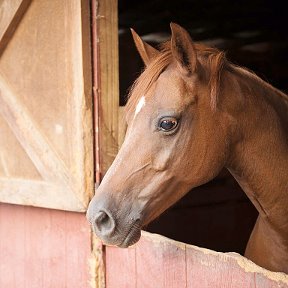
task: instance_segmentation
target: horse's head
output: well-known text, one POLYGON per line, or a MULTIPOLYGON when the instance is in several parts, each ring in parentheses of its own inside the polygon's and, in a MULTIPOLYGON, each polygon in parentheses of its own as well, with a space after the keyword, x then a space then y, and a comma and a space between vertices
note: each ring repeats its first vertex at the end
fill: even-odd
POLYGON ((192 188, 200 185, 210 180, 218 174, 225 164, 229 148, 228 129, 222 112, 216 100, 220 82, 220 71, 224 60, 222 53, 215 49, 208 48, 193 43, 187 31, 175 24, 171 24, 172 36, 170 42, 165 43, 159 51, 144 43, 136 33, 132 31, 135 42, 139 52, 146 65, 146 69, 136 82, 132 90, 127 107, 127 118, 128 127, 125 140, 116 158, 104 178, 89 206, 87 216, 95 232, 105 243, 125 247, 134 243, 139 239, 141 227, 147 224, 182 197, 192 188))

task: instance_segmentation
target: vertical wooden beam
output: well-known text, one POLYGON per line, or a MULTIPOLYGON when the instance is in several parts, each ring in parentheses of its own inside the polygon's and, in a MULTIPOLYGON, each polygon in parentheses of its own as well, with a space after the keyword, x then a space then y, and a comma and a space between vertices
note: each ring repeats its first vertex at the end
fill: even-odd
POLYGON ((98 0, 91 0, 91 10, 92 38, 91 42, 92 50, 92 59, 93 75, 92 79, 93 89, 94 119, 94 164, 95 162, 94 170, 96 187, 100 184, 101 179, 100 168, 100 142, 99 125, 100 117, 99 113, 100 93, 100 73, 99 68, 100 70, 99 56, 98 33, 97 17, 98 13, 98 0))
POLYGON ((88 287, 95 288, 105 288, 105 273, 104 256, 104 252, 103 247, 104 247, 99 239, 93 234, 91 234, 91 240, 92 252, 91 257, 89 262, 90 278, 90 286, 88 287))
POLYGON ((118 124, 119 104, 119 82, 118 51, 118 9, 117 0, 100 0, 97 2, 97 13, 96 17, 97 25, 97 38, 93 41, 97 41, 98 47, 97 81, 98 81, 96 88, 98 101, 97 113, 99 121, 98 125, 99 129, 99 152, 98 154, 99 170, 103 176, 113 161, 118 151, 119 146, 118 141, 119 128, 118 124))
MULTIPOLYGON (((118 9, 117 0, 91 0, 92 22, 92 40, 93 80, 94 110, 94 127, 95 146, 94 150, 95 160, 95 176, 96 186, 100 184, 101 179, 108 169, 116 155, 118 151, 118 142, 119 134, 118 130, 119 94, 119 89, 118 46, 118 9)), ((91 282, 91 286, 101 288, 105 286, 104 247, 96 237, 92 236, 92 258, 90 262, 91 282)))

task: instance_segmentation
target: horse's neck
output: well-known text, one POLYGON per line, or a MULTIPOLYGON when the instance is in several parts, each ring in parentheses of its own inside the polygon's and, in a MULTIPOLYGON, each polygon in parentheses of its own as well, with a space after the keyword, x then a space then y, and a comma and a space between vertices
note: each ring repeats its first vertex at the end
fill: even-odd
POLYGON ((237 122, 238 140, 233 146, 228 168, 251 200, 259 212, 261 217, 279 229, 288 236, 288 215, 287 211, 288 203, 288 134, 287 127, 288 97, 279 91, 249 72, 236 67, 230 75, 233 79, 228 90, 237 89, 229 96, 238 94, 238 100, 241 99, 242 103, 242 109, 237 110, 233 115, 237 122))

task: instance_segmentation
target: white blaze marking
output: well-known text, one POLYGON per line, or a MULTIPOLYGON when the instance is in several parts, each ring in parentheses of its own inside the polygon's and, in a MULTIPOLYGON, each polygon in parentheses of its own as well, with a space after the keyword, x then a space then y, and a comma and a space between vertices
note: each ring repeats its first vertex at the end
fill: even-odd
POLYGON ((139 101, 136 107, 134 117, 135 118, 136 116, 141 110, 145 105, 145 96, 142 96, 139 101))

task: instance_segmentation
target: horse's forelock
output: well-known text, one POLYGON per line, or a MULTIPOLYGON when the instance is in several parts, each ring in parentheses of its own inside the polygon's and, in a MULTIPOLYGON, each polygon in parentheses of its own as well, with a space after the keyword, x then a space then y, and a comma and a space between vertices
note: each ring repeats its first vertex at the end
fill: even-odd
POLYGON ((126 107, 126 112, 128 113, 132 111, 136 106, 141 97, 151 88, 152 84, 156 82, 161 73, 167 68, 172 61, 172 56, 170 50, 162 50, 160 55, 150 63, 137 79, 134 83, 130 89, 128 96, 128 101, 126 107))
MULTIPOLYGON (((146 94, 149 89, 151 88, 152 84, 156 82, 160 75, 173 61, 172 54, 170 48, 170 41, 161 44, 160 48, 161 54, 151 62, 141 74, 134 83, 131 88, 128 95, 128 102, 126 106, 126 113, 132 112, 135 108, 138 102, 142 96, 146 94)), ((217 106, 217 100, 219 92, 220 86, 221 74, 225 61, 225 54, 217 49, 205 46, 205 45, 196 43, 194 46, 196 48, 197 56, 202 59, 201 62, 204 61, 204 72, 208 74, 205 78, 209 79, 209 83, 211 102, 210 100, 212 110, 215 110, 217 106)))

